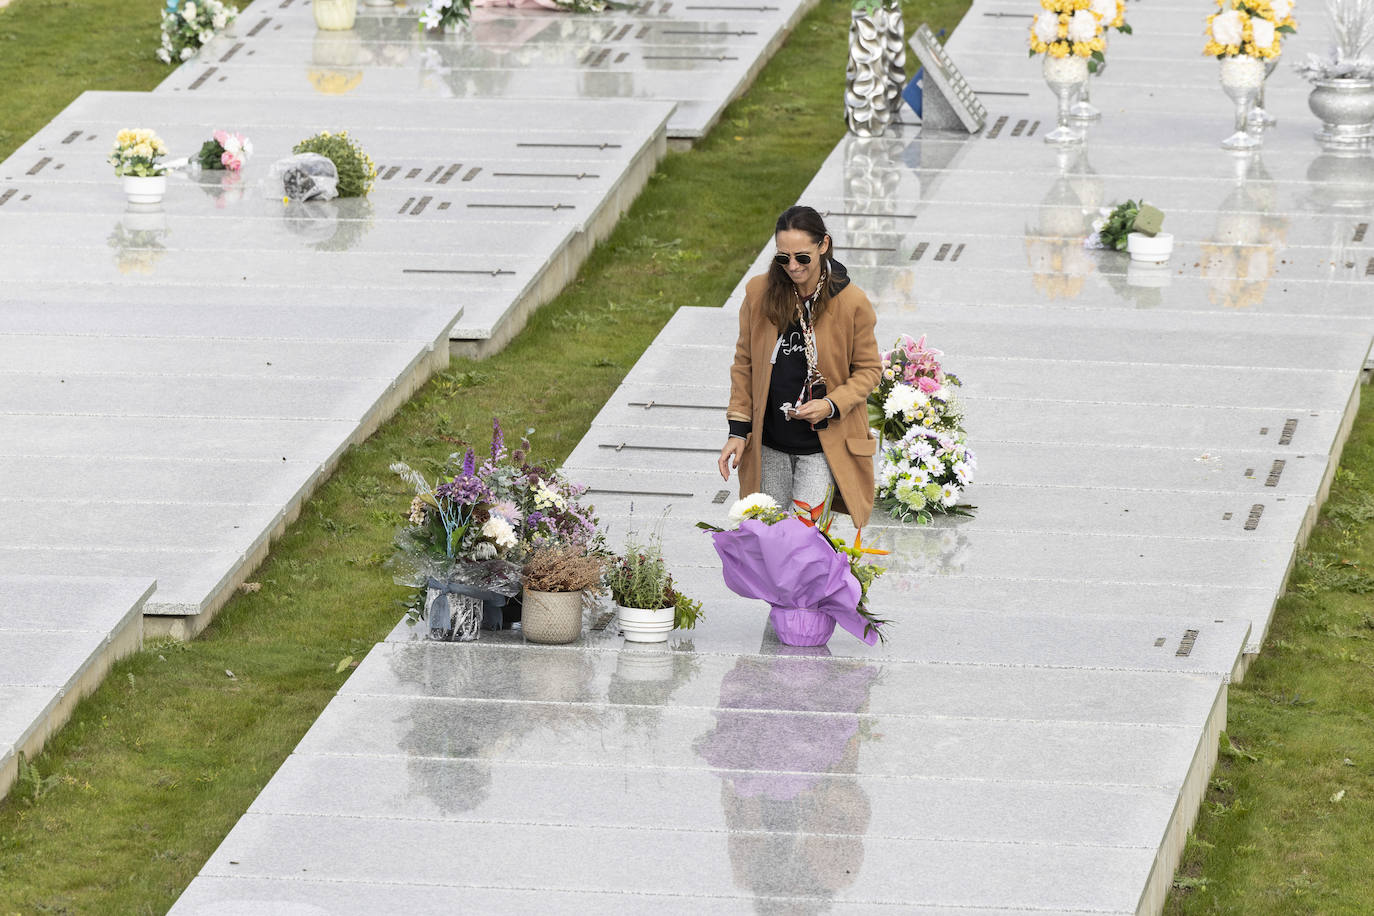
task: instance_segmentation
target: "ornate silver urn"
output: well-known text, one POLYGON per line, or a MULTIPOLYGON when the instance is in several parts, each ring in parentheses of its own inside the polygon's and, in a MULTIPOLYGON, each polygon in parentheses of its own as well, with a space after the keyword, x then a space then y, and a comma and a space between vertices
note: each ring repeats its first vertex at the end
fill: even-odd
POLYGON ((1313 88, 1308 100, 1310 109, 1322 122, 1322 127, 1314 135, 1325 149, 1332 152, 1345 151, 1354 152, 1369 148, 1374 139, 1374 80, 1346 78, 1313 79, 1313 88))

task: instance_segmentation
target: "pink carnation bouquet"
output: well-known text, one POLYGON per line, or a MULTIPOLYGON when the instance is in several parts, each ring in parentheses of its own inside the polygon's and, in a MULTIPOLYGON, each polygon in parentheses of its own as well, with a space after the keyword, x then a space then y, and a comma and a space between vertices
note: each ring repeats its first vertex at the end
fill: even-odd
POLYGON ((239 172, 252 153, 252 142, 243 135, 222 130, 215 130, 212 135, 212 139, 205 141, 197 155, 197 160, 203 170, 225 170, 239 172))

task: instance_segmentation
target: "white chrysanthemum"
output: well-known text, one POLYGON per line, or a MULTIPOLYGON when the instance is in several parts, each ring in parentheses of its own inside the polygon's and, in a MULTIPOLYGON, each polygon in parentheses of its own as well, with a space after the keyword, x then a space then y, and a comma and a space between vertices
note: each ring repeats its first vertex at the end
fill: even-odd
POLYGON ((1116 0, 1091 0, 1090 8, 1098 17, 1104 25, 1115 20, 1117 13, 1117 4, 1116 0))
POLYGON ((420 17, 420 21, 426 29, 432 29, 438 27, 442 21, 441 13, 436 9, 432 7, 426 9, 420 17))
POLYGON ((182 7, 181 14, 183 19, 189 23, 194 21, 196 15, 197 9, 194 2, 188 2, 182 7))
POLYGON ((1241 13, 1233 9, 1216 15, 1213 19, 1211 25, 1212 36, 1217 43, 1224 45, 1238 46, 1243 42, 1244 28, 1244 19, 1241 13))
POLYGON ((903 383, 899 383, 894 386, 884 403, 883 408, 885 416, 891 418, 912 410, 917 406, 917 395, 921 393, 914 387, 903 383))
POLYGON ((959 497, 960 493, 959 489, 949 484, 945 484, 941 488, 940 500, 942 505, 947 508, 955 505, 959 497))
POLYGON ((1267 49, 1273 45, 1275 38, 1275 25, 1268 20, 1258 17, 1251 17, 1252 41, 1256 48, 1267 49))
POLYGON ((922 487, 926 486, 930 481, 930 471, 925 467, 919 467, 912 470, 910 475, 912 480, 917 486, 922 487))
POLYGON ((538 508, 543 509, 555 508, 561 511, 566 508, 566 501, 563 496, 544 481, 540 479, 534 493, 535 503, 538 508))
POLYGON ((503 518, 499 516, 491 516, 482 527, 482 534, 495 542, 498 547, 508 549, 515 546, 516 540, 513 527, 503 518))
POLYGON ((1046 10, 1039 13, 1035 21, 1033 29, 1036 36, 1041 42, 1049 43, 1058 39, 1058 33, 1059 19, 1056 13, 1046 10))
POLYGON ((972 481, 972 470, 966 461, 959 461, 954 464, 952 469, 957 479, 961 485, 966 486, 972 481))
POLYGON ((1074 12, 1068 24, 1067 36, 1070 41, 1077 42, 1089 42, 1098 36, 1099 25, 1097 17, 1089 10, 1080 9, 1074 12))
POLYGON ((754 493, 737 501, 730 509, 728 515, 731 520, 738 522, 751 517, 759 513, 778 509, 778 504, 772 497, 762 493, 754 493))
POLYGON ((1271 0, 1271 7, 1277 22, 1281 22, 1288 18, 1291 14, 1294 4, 1291 0, 1271 0))

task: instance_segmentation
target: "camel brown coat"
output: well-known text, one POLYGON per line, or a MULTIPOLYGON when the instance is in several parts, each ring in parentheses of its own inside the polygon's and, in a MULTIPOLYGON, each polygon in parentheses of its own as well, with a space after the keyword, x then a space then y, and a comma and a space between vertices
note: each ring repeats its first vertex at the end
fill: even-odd
MULTIPOLYGON (((871 515, 874 502, 874 456, 878 441, 871 436, 866 407, 867 397, 880 380, 881 361, 874 332, 877 317, 866 295, 851 282, 833 298, 814 325, 818 366, 827 383, 829 399, 835 404, 836 414, 817 435, 838 489, 834 508, 850 515, 856 528, 863 528, 871 515)), ((779 331, 763 315, 760 305, 768 280, 766 274, 750 278, 739 314, 739 333, 731 376, 731 393, 727 414, 728 419, 753 422, 737 472, 742 497, 761 490, 761 439, 772 368, 771 359, 779 331)))

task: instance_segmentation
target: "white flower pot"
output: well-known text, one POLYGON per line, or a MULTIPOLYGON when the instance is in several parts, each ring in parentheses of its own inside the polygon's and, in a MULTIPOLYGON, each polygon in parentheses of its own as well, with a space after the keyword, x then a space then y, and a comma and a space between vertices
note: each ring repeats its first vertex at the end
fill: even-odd
POLYGON ((122 177, 123 189, 129 202, 137 204, 155 204, 162 200, 166 191, 167 179, 165 174, 156 176, 137 176, 127 175, 122 177))
POLYGON ((1132 260, 1157 263, 1167 261, 1171 254, 1173 246, 1173 234, 1161 232, 1152 237, 1138 232, 1128 233, 1127 242, 1127 249, 1132 260))
POLYGON ((660 609, 641 609, 618 606, 617 622, 627 641, 645 643, 666 641, 674 627, 675 609, 671 607, 660 609))

